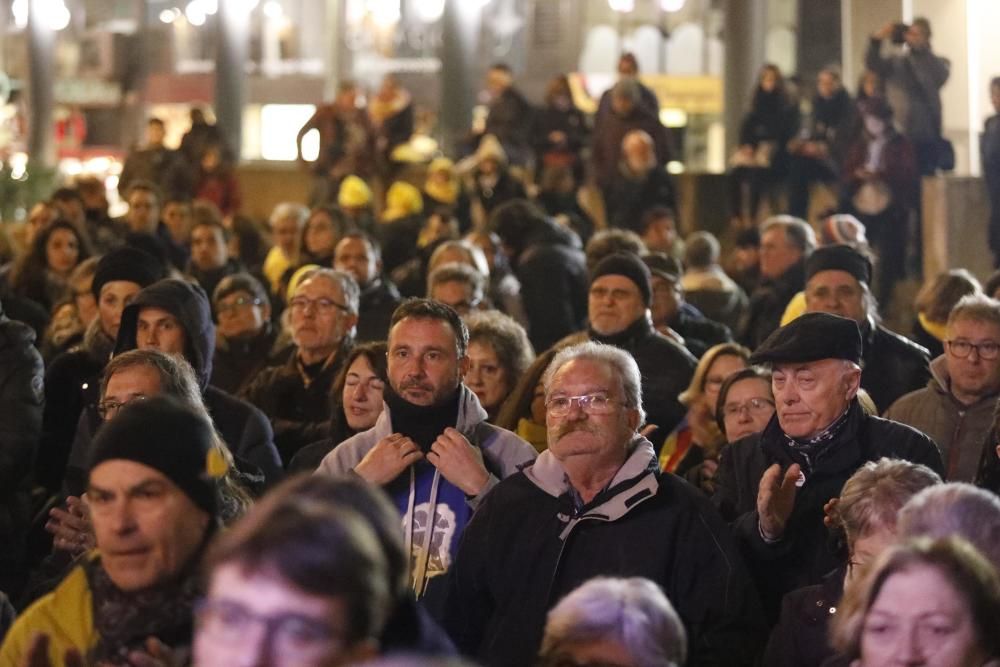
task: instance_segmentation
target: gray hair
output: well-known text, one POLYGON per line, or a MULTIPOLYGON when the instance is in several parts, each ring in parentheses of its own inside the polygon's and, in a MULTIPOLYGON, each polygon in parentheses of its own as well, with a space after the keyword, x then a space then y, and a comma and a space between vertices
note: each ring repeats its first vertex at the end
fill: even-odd
POLYGON ((1000 302, 982 293, 976 293, 962 297, 951 310, 947 322, 949 326, 958 320, 972 320, 1000 326, 1000 302))
POLYGON ((561 368, 572 361, 583 359, 605 364, 612 369, 621 383, 627 407, 635 409, 639 412, 639 423, 644 423, 646 415, 642 403, 641 374, 636 362, 630 354, 614 346, 595 342, 589 341, 567 347, 557 353, 543 376, 543 384, 547 398, 551 390, 552 381, 561 368))
POLYGON ((720 244, 714 235, 708 232, 700 231, 693 233, 687 237, 684 258, 685 264, 691 268, 707 268, 717 264, 720 254, 720 244))
POLYGON ((784 232, 786 239, 800 250, 805 257, 809 255, 817 248, 817 241, 813 230, 809 223, 798 217, 784 214, 770 217, 760 227, 761 237, 771 229, 780 227, 784 232))
POLYGON ((660 588, 652 581, 640 577, 624 578, 599 577, 587 581, 563 598, 548 614, 540 656, 545 658, 559 651, 560 646, 568 642, 586 642, 604 638, 613 638, 625 647, 635 663, 647 667, 678 667, 685 663, 687 650, 686 632, 678 614, 660 588))
POLYGON ((434 269, 428 276, 427 289, 427 295, 430 296, 437 285, 450 282, 459 282, 469 287, 472 292, 473 300, 483 300, 485 296, 485 277, 477 270, 470 265, 457 262, 449 262, 434 269))
POLYGON ((200 387, 196 374, 189 362, 180 356, 170 355, 155 349, 135 349, 115 355, 108 363, 104 371, 101 386, 101 397, 105 395, 108 384, 113 375, 127 369, 142 366, 149 367, 156 371, 159 377, 161 393, 174 397, 207 416, 208 414, 204 404, 200 387))
POLYGON ((433 271, 440 263, 440 258, 449 252, 458 251, 465 255, 467 264, 479 271, 485 277, 489 278, 490 274, 489 264, 484 252, 478 245, 466 239, 458 240, 452 239, 440 244, 431 255, 427 265, 433 271))
POLYGON ((534 350, 523 327, 515 320, 509 316, 496 310, 475 311, 467 316, 470 344, 474 342, 486 343, 492 347, 501 366, 507 373, 509 386, 513 388, 535 358, 534 350))
POLYGON ((620 79, 612 88, 611 95, 616 98, 627 99, 636 104, 640 101, 641 93, 638 82, 632 79, 620 79))
POLYGON ((269 218, 269 224, 273 226, 276 223, 286 219, 294 219, 299 229, 303 228, 309 217, 309 209, 300 203, 294 202, 282 202, 275 206, 269 218))
POLYGON ((947 483, 923 490, 915 496, 900 510, 897 521, 897 527, 900 538, 909 538, 924 536, 936 539, 956 535, 970 542, 995 566, 1000 567, 1000 499, 990 492, 966 483, 947 483))
POLYGON ((877 461, 870 461, 854 472, 844 485, 835 512, 837 522, 845 532, 849 545, 879 529, 895 530, 898 510, 920 491, 943 482, 939 475, 926 466, 903 460, 882 458, 877 461))
POLYGON ((360 290, 353 276, 343 271, 327 268, 317 268, 306 273, 299 282, 296 292, 308 281, 318 279, 324 279, 340 288, 348 310, 352 314, 357 315, 359 311, 360 290))

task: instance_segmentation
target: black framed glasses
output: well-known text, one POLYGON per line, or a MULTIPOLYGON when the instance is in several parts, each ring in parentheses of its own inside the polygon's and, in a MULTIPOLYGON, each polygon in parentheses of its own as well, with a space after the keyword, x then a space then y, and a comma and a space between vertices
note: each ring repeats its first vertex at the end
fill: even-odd
POLYGON ((125 401, 108 400, 102 401, 96 405, 97 410, 102 419, 107 420, 115 417, 122 408, 132 402, 145 400, 147 397, 139 393, 125 401))
POLYGON ((978 343, 973 343, 966 340, 959 339, 946 341, 949 349, 953 355, 959 358, 967 358, 974 349, 978 357, 987 360, 992 360, 997 358, 1000 353, 1000 344, 993 341, 985 341, 978 343))

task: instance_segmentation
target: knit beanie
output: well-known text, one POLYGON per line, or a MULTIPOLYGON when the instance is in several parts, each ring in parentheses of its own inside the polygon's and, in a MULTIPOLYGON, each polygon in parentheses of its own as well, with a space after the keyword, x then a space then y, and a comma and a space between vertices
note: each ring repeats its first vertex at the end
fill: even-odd
POLYGON ((95 298, 99 300, 102 287, 109 282, 120 281, 127 281, 135 283, 144 288, 167 276, 165 268, 159 260, 145 251, 135 248, 126 246, 112 250, 101 258, 97 265, 92 284, 92 292, 95 298))
POLYGON ((604 275, 620 275, 632 281, 640 291, 644 304, 648 306, 651 302, 651 274, 649 269, 639 257, 630 253, 615 253, 601 260, 594 269, 591 276, 591 283, 604 275))
POLYGON ((217 485, 216 480, 225 473, 226 463, 217 450, 213 426, 208 419, 177 399, 169 396, 157 396, 128 404, 112 419, 102 425, 93 440, 87 470, 91 472, 101 463, 111 460, 128 460, 147 466, 161 473, 175 484, 199 507, 214 517, 218 511, 217 485))

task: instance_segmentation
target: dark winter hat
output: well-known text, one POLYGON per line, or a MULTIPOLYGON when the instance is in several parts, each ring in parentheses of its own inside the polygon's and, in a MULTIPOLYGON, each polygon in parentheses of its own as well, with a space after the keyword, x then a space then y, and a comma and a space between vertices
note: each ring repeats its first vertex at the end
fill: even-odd
POLYGON ((679 262, 674 258, 662 252, 648 253, 641 258, 649 269, 652 275, 658 276, 673 283, 679 282, 682 272, 682 268, 679 262))
POLYGON ((844 244, 839 244, 821 247, 814 251, 806 262, 806 281, 810 279, 818 272, 829 270, 837 270, 849 273, 860 282, 867 284, 871 283, 872 263, 868 258, 851 246, 844 244))
POLYGON ((169 396, 158 396, 128 404, 112 419, 100 427, 93 441, 88 468, 91 473, 99 464, 110 460, 122 459, 142 464, 157 470, 179 487, 198 507, 215 516, 218 506, 216 481, 225 472, 226 464, 216 449, 213 426, 208 419, 177 399, 169 396))
POLYGON ((642 296, 644 303, 648 306, 651 301, 651 274, 649 269, 639 257, 630 253, 615 253, 601 260, 594 269, 591 276, 591 283, 604 275, 621 275, 636 284, 642 296))
POLYGON ((750 359, 751 365, 815 361, 825 359, 842 359, 860 364, 862 353, 862 341, 860 331, 857 324, 854 320, 822 312, 804 314, 783 327, 776 330, 755 350, 750 359))
POLYGON ((126 246, 112 250, 101 258, 97 265, 92 284, 92 292, 95 298, 99 300, 101 288, 109 282, 118 281, 126 281, 133 282, 143 287, 150 285, 167 276, 163 264, 154 257, 139 249, 126 246))

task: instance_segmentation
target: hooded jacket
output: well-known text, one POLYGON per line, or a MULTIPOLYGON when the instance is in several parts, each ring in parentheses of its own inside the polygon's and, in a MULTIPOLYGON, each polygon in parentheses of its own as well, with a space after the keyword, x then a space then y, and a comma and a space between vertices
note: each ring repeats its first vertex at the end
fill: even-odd
POLYGON ((137 325, 140 309, 151 307, 163 309, 175 317, 185 331, 186 337, 185 357, 192 366, 200 384, 204 401, 218 431, 235 456, 260 468, 268 483, 278 480, 282 473, 281 462, 273 441, 273 432, 265 415, 252 405, 209 384, 216 336, 208 298, 200 286, 180 280, 165 279, 141 290, 123 311, 115 351, 115 355, 137 348, 137 325))
MULTIPOLYGON (((515 473, 524 465, 534 460, 536 455, 535 449, 509 431, 486 423, 487 414, 472 391, 460 384, 457 416, 455 427, 470 443, 481 450, 485 466, 490 475, 489 481, 479 495, 473 498, 465 497, 459 505, 454 501, 464 493, 449 493, 449 488, 456 489, 430 463, 416 464, 387 485, 387 490, 404 517, 403 521, 412 554, 425 553, 429 562, 425 565, 418 562, 414 570, 424 572, 424 577, 415 575, 414 584, 417 591, 422 591, 430 579, 447 571, 468 518, 486 494, 503 479, 515 473), (418 524, 432 511, 437 518, 432 536, 427 537, 427 542, 436 552, 427 554, 419 543, 425 534, 418 524), (426 488, 429 484, 431 488, 429 495, 426 488)), ((386 403, 382 412, 373 427, 346 440, 325 457, 317 470, 318 474, 343 475, 351 472, 380 440, 393 433, 391 410, 386 403)))
POLYGON ((0 546, 0 590, 7 588, 10 592, 24 573, 21 569, 24 554, 25 538, 31 518, 32 469, 38 443, 42 430, 43 390, 44 368, 40 354, 34 346, 35 332, 26 324, 8 319, 0 307, 0 546))
POLYGON ((547 611, 575 587, 596 576, 645 577, 659 584, 676 608, 688 632, 688 665, 752 665, 763 634, 758 600, 731 537, 717 513, 699 493, 676 476, 659 474, 652 445, 637 434, 627 446, 630 454, 608 486, 589 503, 579 507, 561 462, 549 451, 543 452, 533 464, 500 484, 482 503, 464 534, 452 576, 444 624, 461 651, 495 667, 532 665, 540 647, 547 611))
POLYGON ((885 413, 885 417, 908 425, 927 434, 938 444, 945 467, 945 480, 951 482, 974 482, 978 469, 982 447, 993 424, 993 416, 997 401, 996 394, 981 399, 970 405, 961 404, 950 391, 950 379, 945 356, 940 356, 930 364, 931 376, 925 388, 907 394, 895 402, 885 413))

